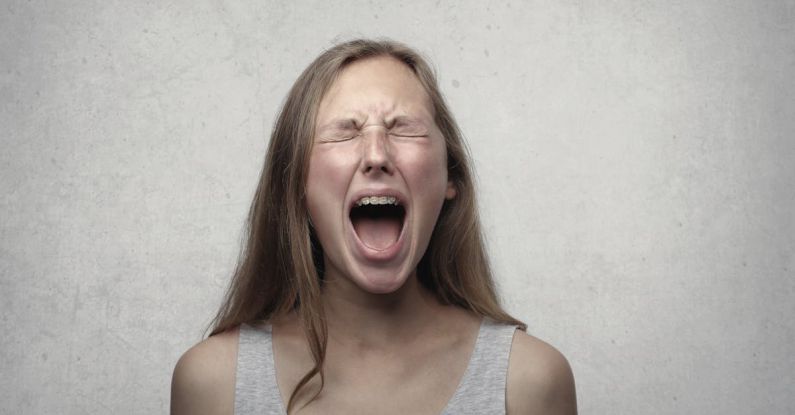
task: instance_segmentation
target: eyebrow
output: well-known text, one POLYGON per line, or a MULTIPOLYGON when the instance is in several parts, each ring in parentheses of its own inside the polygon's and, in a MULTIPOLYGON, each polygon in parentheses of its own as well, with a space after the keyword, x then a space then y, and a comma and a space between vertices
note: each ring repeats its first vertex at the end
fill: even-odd
MULTIPOLYGON (((335 118, 317 128, 317 133, 322 134, 330 131, 358 129, 362 127, 357 119, 350 117, 346 118, 335 118)), ((398 115, 391 118, 388 118, 385 123, 387 128, 404 127, 428 127, 427 123, 421 117, 402 115, 398 115)))
POLYGON ((387 122, 387 126, 391 128, 397 126, 419 126, 428 127, 422 118, 403 115, 398 115, 400 116, 396 116, 387 122))
POLYGON ((356 119, 352 118, 347 118, 343 119, 338 119, 334 121, 333 126, 340 128, 348 129, 349 128, 356 128, 360 125, 359 124, 356 119))

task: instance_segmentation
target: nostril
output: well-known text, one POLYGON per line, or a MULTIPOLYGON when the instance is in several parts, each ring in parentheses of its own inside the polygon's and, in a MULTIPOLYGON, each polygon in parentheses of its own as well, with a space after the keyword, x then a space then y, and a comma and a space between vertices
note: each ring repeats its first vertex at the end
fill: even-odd
POLYGON ((361 172, 372 174, 376 173, 380 173, 391 174, 392 170, 393 170, 392 163, 387 157, 375 158, 366 158, 362 160, 361 167, 361 172))

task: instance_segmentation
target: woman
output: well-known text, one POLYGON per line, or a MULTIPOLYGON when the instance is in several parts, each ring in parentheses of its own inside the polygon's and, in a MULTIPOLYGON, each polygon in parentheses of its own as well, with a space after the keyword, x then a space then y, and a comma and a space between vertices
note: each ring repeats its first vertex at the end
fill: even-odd
POLYGON ((431 69, 415 51, 392 41, 355 40, 335 46, 318 57, 293 85, 273 131, 264 168, 250 213, 248 242, 226 298, 214 322, 211 336, 186 352, 176 366, 172 384, 172 414, 299 413, 457 414, 461 413, 576 414, 573 377, 565 358, 549 345, 524 333, 525 325, 507 314, 498 303, 481 237, 468 157, 457 127, 441 95, 431 69))

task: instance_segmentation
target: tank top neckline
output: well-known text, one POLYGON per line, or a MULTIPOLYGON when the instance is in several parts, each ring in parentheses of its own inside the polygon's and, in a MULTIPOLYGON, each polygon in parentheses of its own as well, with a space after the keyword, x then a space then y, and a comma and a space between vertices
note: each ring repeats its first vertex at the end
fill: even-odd
MULTIPOLYGON (((450 410, 450 406, 456 401, 463 392, 463 386, 469 384, 473 381, 472 377, 476 371, 475 362, 482 351, 484 338, 486 333, 486 327, 495 324, 487 317, 482 317, 478 329, 478 334, 475 340, 475 344, 467 362, 467 367, 456 385, 455 391, 450 396, 439 414, 445 414, 450 410)), ((273 378, 268 382, 272 387, 272 393, 276 394, 279 407, 279 413, 286 414, 287 411, 276 374, 276 357, 273 351, 273 326, 269 323, 259 327, 268 333, 269 345, 266 349, 266 358, 273 368, 273 378)), ((256 331, 256 327, 244 323, 244 325, 256 331)))

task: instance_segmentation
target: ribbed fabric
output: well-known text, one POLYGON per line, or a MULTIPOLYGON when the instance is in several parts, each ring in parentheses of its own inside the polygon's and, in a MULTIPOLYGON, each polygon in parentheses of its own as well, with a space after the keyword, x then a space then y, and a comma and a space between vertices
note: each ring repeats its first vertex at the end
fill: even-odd
MULTIPOLYGON (((498 324, 488 319, 482 319, 474 349, 466 370, 454 394, 440 415, 482 414, 505 414, 505 392, 509 357, 515 326, 498 324)), ((235 405, 235 414, 244 415, 282 415, 286 413, 276 381, 272 342, 272 333, 270 325, 255 327, 243 324, 240 331, 237 367, 235 405)))
POLYGON ((272 331, 270 325, 259 327, 242 324, 240 330, 237 363, 235 398, 235 414, 252 415, 282 415, 286 413, 276 381, 276 377, 272 343, 272 331))

